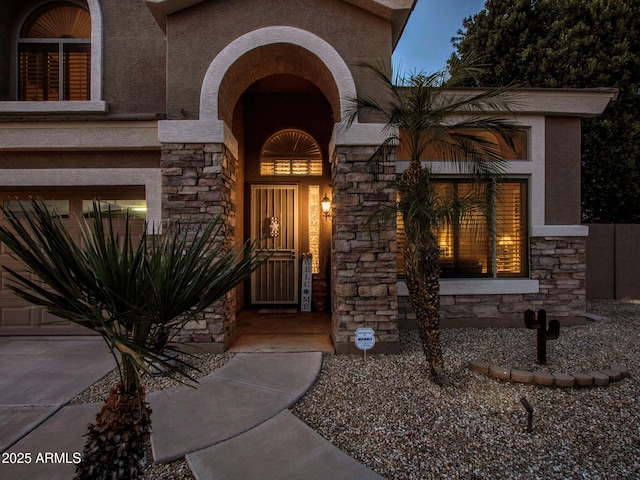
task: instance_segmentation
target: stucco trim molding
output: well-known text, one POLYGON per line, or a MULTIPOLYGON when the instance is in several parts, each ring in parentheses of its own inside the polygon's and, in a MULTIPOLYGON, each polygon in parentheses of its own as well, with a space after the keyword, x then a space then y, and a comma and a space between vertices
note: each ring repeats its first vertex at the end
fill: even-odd
POLYGON ((342 113, 348 104, 348 99, 356 98, 356 91, 355 82, 347 65, 337 51, 327 42, 313 33, 299 28, 288 26, 270 26, 251 31, 239 37, 229 44, 214 58, 205 75, 202 86, 200 100, 200 120, 218 120, 219 113, 218 102, 218 95, 221 84, 227 72, 233 64, 249 51, 259 47, 279 43, 285 43, 300 46, 317 56, 324 64, 332 74, 340 96, 342 113))
POLYGON ((396 134, 397 130, 393 130, 384 124, 362 123, 355 123, 348 127, 341 123, 337 123, 334 128, 330 144, 330 152, 334 151, 335 146, 379 146, 387 139, 396 134))
POLYGON ((162 216, 161 206, 162 184, 162 177, 160 168, 115 168, 53 169, 8 169, 4 170, 0 179, 0 187, 5 187, 90 186, 135 185, 144 185, 147 205, 146 219, 148 223, 148 233, 160 233, 162 216))
POLYGON ((238 157, 238 142, 226 123, 218 120, 214 121, 209 120, 205 121, 201 120, 164 120, 159 122, 158 129, 158 137, 161 143, 223 143, 237 159, 238 157))
POLYGON ((22 113, 26 114, 37 113, 55 114, 58 113, 108 113, 107 104, 103 101, 0 101, 0 112, 5 113, 22 113))
POLYGON ((91 91, 90 96, 92 102, 96 102, 102 99, 103 89, 103 19, 99 0, 86 0, 90 11, 92 32, 91 45, 91 91))
MULTIPOLYGON (((440 296, 461 295, 498 295, 521 294, 535 294, 539 293, 539 281, 528 279, 440 279, 440 296)), ((405 281, 402 280, 398 282, 398 296, 409 296, 409 291, 405 281)))
POLYGON ((534 225, 531 229, 530 237, 586 237, 589 233, 589 227, 584 225, 534 225))
POLYGON ((148 150, 159 149, 160 145, 157 140, 157 125, 155 121, 142 122, 30 122, 0 123, 0 151, 23 150, 80 150, 95 149, 102 150, 131 149, 148 150))

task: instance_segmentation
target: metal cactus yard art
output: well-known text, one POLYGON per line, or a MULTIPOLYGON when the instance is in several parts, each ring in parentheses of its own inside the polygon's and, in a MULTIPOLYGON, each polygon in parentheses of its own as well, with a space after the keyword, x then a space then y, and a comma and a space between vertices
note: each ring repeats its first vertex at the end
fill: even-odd
POLYGON ((524 314, 524 320, 527 329, 537 329, 537 361, 542 364, 546 364, 546 344, 547 340, 553 340, 558 338, 560 329, 560 322, 556 320, 550 320, 549 325, 547 330, 546 312, 543 308, 539 310, 536 319, 536 314, 533 310, 527 309, 524 314))

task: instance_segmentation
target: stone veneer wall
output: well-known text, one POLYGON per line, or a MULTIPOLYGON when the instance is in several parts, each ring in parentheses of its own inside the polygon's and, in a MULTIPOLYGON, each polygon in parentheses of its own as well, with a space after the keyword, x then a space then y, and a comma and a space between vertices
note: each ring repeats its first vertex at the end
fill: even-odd
POLYGON ((376 331, 376 344, 372 353, 389 353, 399 351, 399 332, 397 318, 397 279, 396 252, 397 248, 395 219, 381 229, 369 231, 365 224, 380 203, 395 202, 395 189, 380 190, 380 186, 396 179, 394 156, 390 155, 382 165, 382 171, 375 182, 369 170, 369 160, 375 151, 375 147, 352 147, 338 146, 332 162, 333 197, 332 202, 332 318, 332 338, 337 353, 359 352, 354 345, 356 328, 369 327, 376 331))
MULTIPOLYGON (((583 322, 586 311, 586 237, 532 237, 530 241, 531 263, 531 278, 539 281, 539 293, 531 294, 485 295, 458 295, 441 297, 441 326, 446 327, 473 326, 524 326, 523 312, 528 309, 538 310, 542 308, 546 310, 548 319, 558 319, 564 326, 583 322)), ((414 327, 416 317, 410 306, 408 297, 399 297, 399 317, 403 327, 414 327)))
MULTIPOLYGON (((217 214, 221 214, 224 227, 221 231, 219 240, 232 245, 235 241, 236 209, 236 170, 237 160, 224 144, 207 144, 203 143, 191 144, 162 144, 161 167, 163 181, 162 204, 162 215, 165 228, 189 235, 197 235, 199 221, 208 220, 217 214)), ((232 290, 225 297, 207 309, 201 317, 188 323, 178 334, 176 340, 180 342, 198 344, 198 351, 223 352, 231 343, 235 334, 235 294, 232 290)))

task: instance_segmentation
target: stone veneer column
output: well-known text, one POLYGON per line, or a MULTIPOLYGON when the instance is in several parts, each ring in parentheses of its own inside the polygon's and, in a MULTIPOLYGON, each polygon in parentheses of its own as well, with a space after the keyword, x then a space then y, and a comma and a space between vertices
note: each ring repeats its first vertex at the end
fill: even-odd
MULTIPOLYGON (((237 160, 224 144, 216 143, 198 143, 194 144, 172 143, 164 143, 162 147, 161 160, 161 169, 163 181, 162 204, 162 214, 164 227, 169 231, 176 231, 189 235, 197 235, 197 225, 203 220, 207 221, 217 214, 221 215, 224 227, 221 231, 219 240, 230 245, 235 244, 236 200, 236 168, 237 160)), ((178 334, 176 338, 179 342, 199 344, 198 351, 222 352, 229 346, 235 333, 235 315, 236 309, 235 292, 231 291, 223 298, 207 309, 201 317, 188 323, 178 334)))
POLYGON ((369 327, 376 331, 376 344, 372 353, 391 353, 399 351, 399 332, 397 318, 397 311, 396 224, 394 219, 379 230, 368 230, 365 224, 380 203, 395 202, 395 190, 390 188, 380 189, 396 178, 395 156, 391 155, 383 164, 383 171, 375 182, 370 171, 368 163, 376 147, 338 146, 332 162, 333 197, 332 202, 332 313, 332 337, 337 353, 359 353, 354 344, 356 328, 369 327))
POLYGON ((544 308, 547 313, 547 318, 556 318, 562 323, 572 323, 584 321, 586 310, 586 237, 532 237, 530 241, 532 278, 540 281, 540 290, 538 294, 525 295, 525 300, 529 301, 533 310, 544 308))

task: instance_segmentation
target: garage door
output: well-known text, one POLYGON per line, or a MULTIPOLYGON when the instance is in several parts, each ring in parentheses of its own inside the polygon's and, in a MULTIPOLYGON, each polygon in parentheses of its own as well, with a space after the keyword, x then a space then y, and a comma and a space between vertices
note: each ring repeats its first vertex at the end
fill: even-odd
MULTIPOLYGON (((90 330, 54 316, 43 310, 32 306, 27 302, 14 294, 7 288, 8 276, 3 272, 0 281, 0 336, 17 335, 82 335, 93 334, 90 330)), ((61 215, 65 224, 76 239, 80 239, 80 231, 77 219, 82 216, 87 216, 92 207, 92 200, 82 200, 83 195, 46 201, 48 205, 55 208, 61 215)), ((144 226, 144 200, 126 199, 120 200, 107 200, 101 201, 104 210, 110 205, 124 213, 128 207, 133 213, 138 212, 139 217, 133 219, 133 230, 136 235, 142 233, 144 226)), ((0 242, 0 265, 4 265, 19 271, 25 271, 24 267, 15 259, 11 255, 7 248, 0 242)), ((8 196, 2 191, 3 204, 10 208, 19 208, 18 202, 14 200, 5 200, 8 196)), ((117 221, 113 223, 124 231, 124 221, 117 221)), ((130 194, 121 196, 129 197, 135 195, 130 194)), ((5 220, 0 218, 0 223, 5 220)))

